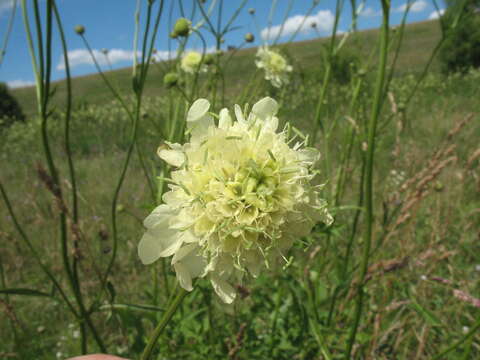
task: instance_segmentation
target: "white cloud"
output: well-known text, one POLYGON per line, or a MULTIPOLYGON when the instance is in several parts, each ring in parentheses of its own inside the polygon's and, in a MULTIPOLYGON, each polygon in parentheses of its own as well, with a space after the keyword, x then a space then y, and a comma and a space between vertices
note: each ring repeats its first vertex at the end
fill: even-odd
MULTIPOLYGON (((411 3, 410 8, 410 12, 419 13, 417 12, 422 12, 428 7, 428 3, 424 0, 418 0, 411 3)), ((394 12, 398 12, 402 13, 406 11, 409 3, 405 3, 394 9, 393 10, 394 12)))
POLYGON ((383 15, 381 10, 376 11, 371 7, 367 7, 359 12, 359 16, 366 17, 374 17, 383 15))
MULTIPOLYGON (((105 66, 110 63, 111 65, 123 62, 133 62, 134 52, 129 50, 117 49, 108 49, 107 55, 105 55, 105 49, 91 49, 96 59, 100 66, 105 66)), ((94 62, 90 54, 87 49, 76 49, 68 52, 70 68, 73 68, 82 65, 94 65, 94 62)), ((159 50, 152 54, 153 60, 160 61, 167 60, 175 58, 177 54, 175 50, 171 51, 159 50)), ((62 54, 56 68, 57 70, 61 71, 65 70, 64 58, 62 54)), ((211 53, 215 51, 215 47, 213 46, 206 49, 206 53, 211 53)), ((185 51, 193 50, 201 52, 201 49, 185 49, 185 51)), ((139 50, 137 54, 139 61, 142 54, 139 50)))
POLYGON ((313 31, 312 24, 315 24, 318 31, 326 33, 332 30, 334 22, 334 14, 329 10, 321 10, 316 14, 308 16, 302 15, 296 15, 288 18, 285 23, 282 30, 282 25, 275 25, 270 28, 264 28, 261 32, 261 37, 265 40, 271 40, 277 38, 281 30, 280 37, 283 37, 294 34, 299 28, 301 33, 305 34, 313 31))
MULTIPOLYGON (((93 49, 92 51, 95 58, 100 65, 107 65, 109 61, 113 66, 113 64, 125 61, 132 61, 134 56, 134 52, 129 50, 117 49, 108 49, 108 59, 102 51, 97 49, 93 49)), ((73 68, 82 65, 93 65, 94 62, 90 54, 87 49, 76 49, 68 52, 69 63, 71 68, 73 68)), ((57 70, 65 70, 65 66, 63 57, 63 53, 57 66, 57 70)), ((139 56, 142 54, 138 51, 137 54, 139 56)))
POLYGON ((14 0, 0 0, 0 15, 1 15, 5 12, 6 12, 12 8, 14 4, 14 0))
POLYGON ((20 88, 25 87, 32 86, 36 83, 32 81, 18 80, 14 80, 12 81, 8 81, 7 83, 8 87, 13 89, 16 88, 20 88))
POLYGON ((445 13, 445 9, 439 9, 439 11, 434 11, 429 15, 428 19, 430 20, 437 19, 445 13))

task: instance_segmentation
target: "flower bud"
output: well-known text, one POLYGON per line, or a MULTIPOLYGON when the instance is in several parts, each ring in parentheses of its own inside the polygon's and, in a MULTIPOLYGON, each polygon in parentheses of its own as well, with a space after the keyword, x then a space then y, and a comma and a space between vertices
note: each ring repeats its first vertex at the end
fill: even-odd
POLYGON ((436 181, 438 182, 435 182, 434 187, 433 187, 436 192, 442 192, 444 190, 444 186, 440 181, 436 181))
POLYGON ((171 88, 177 85, 178 81, 178 74, 174 72, 169 72, 164 76, 163 81, 164 85, 168 88, 171 88))
POLYGON ((180 36, 185 37, 189 35, 191 28, 191 23, 188 19, 184 18, 179 18, 176 22, 174 26, 174 33, 178 36, 180 36))
POLYGON ((249 43, 252 43, 254 40, 255 39, 253 34, 252 33, 248 33, 246 34, 245 35, 245 41, 249 43))
POLYGON ((82 25, 76 25, 74 29, 77 34, 79 35, 83 35, 85 32, 85 27, 82 25))
POLYGON ((172 39, 176 39, 178 36, 176 32, 172 31, 169 35, 172 39))
POLYGON ((205 55, 203 63, 206 65, 212 65, 214 62, 214 58, 213 54, 209 54, 205 55))

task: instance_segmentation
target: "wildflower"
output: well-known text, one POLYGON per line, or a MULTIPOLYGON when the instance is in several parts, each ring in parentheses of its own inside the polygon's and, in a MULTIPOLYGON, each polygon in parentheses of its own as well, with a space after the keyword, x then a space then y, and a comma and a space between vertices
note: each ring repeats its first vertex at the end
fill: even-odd
POLYGON ((145 219, 144 224, 147 229, 138 246, 139 257, 145 265, 152 263, 161 257, 170 257, 180 285, 189 292, 193 289, 192 279, 207 276, 216 292, 224 302, 231 303, 236 297, 236 286, 248 272, 255 278, 263 268, 270 268, 278 258, 286 259, 286 252, 299 237, 308 235, 317 222, 331 223, 332 219, 326 208, 326 202, 318 196, 321 186, 313 186, 310 182, 315 175, 313 165, 319 158, 318 151, 298 142, 293 147, 289 146, 288 131, 276 132, 278 125, 277 111, 278 106, 275 100, 267 97, 256 103, 249 114, 236 105, 234 122, 228 109, 222 109, 218 115, 218 125, 209 111, 210 103, 203 98, 194 102, 187 114, 187 133, 191 135, 189 142, 183 145, 167 143, 168 148, 163 147, 158 150, 159 157, 177 169, 171 173, 170 190, 163 195, 164 204, 159 206, 145 219))
POLYGON ((174 72, 170 72, 164 75, 163 81, 164 85, 168 88, 174 87, 178 82, 178 74, 174 72))
POLYGON ((269 47, 264 46, 259 48, 256 55, 257 58, 256 63, 256 67, 265 69, 265 79, 271 82, 274 87, 280 87, 284 84, 288 83, 288 73, 292 71, 292 67, 288 64, 285 58, 277 52, 268 48, 269 47))
POLYGON ((192 74, 198 71, 202 72, 206 71, 206 67, 205 66, 201 66, 202 60, 202 54, 198 52, 194 51, 190 51, 186 53, 185 53, 181 61, 181 66, 182 70, 188 73, 192 74))
POLYGON ((191 31, 191 21, 185 18, 180 18, 175 22, 173 33, 177 35, 178 36, 184 37, 188 36, 191 31))
POLYGON ((204 64, 207 65, 212 65, 214 63, 215 59, 214 55, 212 54, 207 54, 204 58, 204 64))
POLYGON ((254 41, 254 39, 255 39, 253 34, 252 33, 248 33, 246 34, 245 35, 245 41, 250 43, 254 41))
POLYGON ((74 29, 77 34, 79 35, 83 35, 85 32, 85 27, 82 25, 76 25, 74 29))

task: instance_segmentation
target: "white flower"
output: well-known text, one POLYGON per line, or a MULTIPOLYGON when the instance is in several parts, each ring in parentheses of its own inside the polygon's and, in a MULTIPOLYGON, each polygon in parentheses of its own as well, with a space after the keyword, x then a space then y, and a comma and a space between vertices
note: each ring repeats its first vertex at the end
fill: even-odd
POLYGON ((267 46, 262 46, 264 47, 259 47, 256 55, 257 59, 255 62, 258 68, 264 69, 265 73, 265 79, 271 82, 274 87, 280 87, 284 84, 288 83, 289 80, 288 73, 292 71, 292 66, 289 65, 284 57, 277 52, 268 48, 267 46))
POLYGON ((321 220, 329 225, 333 221, 326 208, 326 202, 318 197, 320 186, 311 186, 310 181, 314 176, 312 167, 319 157, 318 151, 299 142, 290 148, 287 130, 277 133, 278 119, 276 115, 278 106, 275 100, 267 97, 256 103, 249 114, 243 112, 239 106, 235 105, 235 122, 227 109, 220 110, 217 124, 208 111, 211 103, 204 99, 195 100, 187 115, 187 131, 190 135, 190 142, 183 145, 169 143, 169 149, 159 150, 159 157, 178 169, 171 173, 170 190, 163 195, 164 204, 157 207, 143 222, 147 230, 138 246, 138 253, 144 265, 152 263, 161 257, 170 257, 180 285, 187 290, 192 290, 192 279, 208 276, 214 289, 224 302, 231 303, 237 295, 233 284, 239 283, 247 272, 256 277, 262 269, 271 265, 279 258, 285 259, 286 253, 294 241, 310 233, 313 226, 321 220))
POLYGON ((202 61, 202 54, 196 51, 189 51, 184 54, 181 60, 181 69, 187 73, 192 74, 193 74, 198 71, 200 72, 204 72, 207 70, 206 65, 202 64, 203 65, 200 65, 202 61))

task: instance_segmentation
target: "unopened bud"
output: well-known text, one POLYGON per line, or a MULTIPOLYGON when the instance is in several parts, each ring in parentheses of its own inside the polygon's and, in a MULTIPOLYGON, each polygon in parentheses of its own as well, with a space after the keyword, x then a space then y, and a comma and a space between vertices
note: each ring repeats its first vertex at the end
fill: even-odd
POLYGON ((245 34, 245 41, 249 43, 252 43, 255 39, 253 34, 252 33, 249 33, 245 34))
POLYGON ((212 65, 214 62, 214 56, 211 54, 207 54, 206 56, 205 54, 204 60, 204 64, 208 65, 212 65))
POLYGON ((191 23, 188 19, 184 18, 179 18, 176 22, 174 26, 174 33, 179 36, 185 37, 189 35, 191 28, 191 23))
POLYGON ((169 72, 171 73, 168 73, 164 76, 163 81, 164 85, 168 88, 171 88, 178 84, 178 74, 174 72, 169 72))
POLYGON ((436 192, 442 192, 444 188, 444 186, 440 181, 436 181, 438 182, 435 182, 434 187, 433 187, 436 192))
POLYGON ((74 29, 77 34, 79 35, 83 35, 85 32, 85 27, 82 25, 76 25, 74 29))

